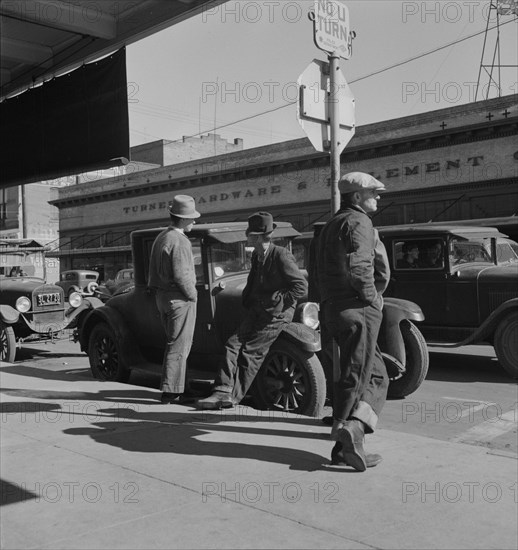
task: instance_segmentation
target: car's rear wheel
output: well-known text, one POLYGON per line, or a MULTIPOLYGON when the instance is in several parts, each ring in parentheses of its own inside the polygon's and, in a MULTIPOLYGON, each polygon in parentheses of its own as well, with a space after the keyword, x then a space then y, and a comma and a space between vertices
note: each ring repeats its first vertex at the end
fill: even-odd
POLYGON ((121 357, 119 344, 112 329, 108 324, 102 322, 95 325, 90 335, 88 346, 88 352, 91 369, 93 376, 102 380, 111 381, 126 382, 129 378, 130 374, 130 370, 125 367, 121 357))
POLYGON ((14 332, 14 329, 10 326, 0 321, 0 360, 7 362, 13 362, 15 358, 16 352, 16 340, 14 332))
POLYGON ((498 360, 502 366, 511 377, 518 378, 518 312, 512 312, 501 320, 495 332, 494 339, 494 346, 498 360))
POLYGON ((417 327, 410 321, 405 319, 399 324, 405 347, 406 357, 405 372, 402 374, 390 364, 390 362, 385 361, 390 381, 388 391, 388 396, 392 398, 402 398, 407 396, 417 390, 426 377, 429 365, 429 357, 427 345, 423 336, 417 327))
POLYGON ((326 381, 322 367, 316 355, 302 350, 293 343, 285 340, 277 340, 272 346, 257 375, 252 388, 252 394, 256 405, 260 408, 290 412, 310 416, 320 416, 325 401, 326 391, 326 381))

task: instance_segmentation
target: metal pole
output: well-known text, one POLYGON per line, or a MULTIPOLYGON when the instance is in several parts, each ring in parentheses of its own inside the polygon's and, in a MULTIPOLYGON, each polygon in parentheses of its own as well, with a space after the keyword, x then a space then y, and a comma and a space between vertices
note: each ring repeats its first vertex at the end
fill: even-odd
MULTIPOLYGON (((340 175, 339 125, 340 121, 339 114, 339 100, 337 74, 340 69, 339 64, 339 56, 334 52, 329 55, 330 79, 330 89, 328 93, 328 109, 330 120, 330 136, 331 140, 330 157, 331 181, 331 214, 332 216, 340 209, 340 196, 338 186, 340 175)), ((339 380, 340 375, 340 356, 337 341, 333 339, 332 351, 333 355, 333 381, 339 380)))
POLYGON ((340 57, 335 52, 329 55, 330 77, 330 89, 328 93, 328 102, 329 108, 331 145, 330 152, 331 184, 331 214, 333 215, 340 209, 340 196, 338 188, 338 183, 340 176, 340 160, 339 137, 340 124, 339 109, 338 81, 337 74, 340 69, 339 64, 340 57))

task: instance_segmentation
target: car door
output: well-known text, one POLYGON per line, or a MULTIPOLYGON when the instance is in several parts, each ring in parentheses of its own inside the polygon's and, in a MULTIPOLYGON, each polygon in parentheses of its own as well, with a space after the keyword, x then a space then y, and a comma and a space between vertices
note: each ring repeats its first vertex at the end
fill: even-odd
POLYGON ((385 295, 412 301, 419 305, 423 311, 425 318, 423 325, 440 326, 444 320, 445 310, 449 308, 447 299, 448 289, 448 279, 447 270, 444 259, 445 241, 436 237, 432 238, 407 238, 395 237, 385 243, 391 263, 391 280, 385 295), (439 242, 441 245, 441 258, 437 265, 433 266, 428 264, 426 251, 439 242), (419 255, 413 268, 404 262, 403 251, 414 245, 418 245, 419 255))

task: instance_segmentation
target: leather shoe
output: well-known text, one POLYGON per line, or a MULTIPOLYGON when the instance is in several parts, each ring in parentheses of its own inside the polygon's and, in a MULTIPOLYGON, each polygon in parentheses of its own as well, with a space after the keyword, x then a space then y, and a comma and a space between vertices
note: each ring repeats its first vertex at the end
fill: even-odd
POLYGON ((175 393, 163 392, 160 400, 162 404, 167 404, 178 403, 180 399, 181 395, 182 394, 175 393))
POLYGON ((225 392, 221 391, 215 391, 208 397, 195 401, 198 408, 206 410, 218 410, 224 408, 231 408, 234 406, 234 402, 232 398, 230 393, 225 392))
POLYGON ((364 431, 362 422, 358 420, 350 420, 342 424, 337 434, 337 439, 342 445, 342 452, 345 462, 358 471, 365 471, 367 467, 365 455, 363 447, 364 431))
MULTIPOLYGON (((331 454, 331 464, 337 466, 352 466, 347 463, 344 456, 342 452, 342 444, 338 441, 333 448, 331 454)), ((377 466, 382 460, 382 456, 378 454, 372 453, 366 453, 365 456, 366 467, 369 468, 377 466)))
POLYGON ((332 426, 333 424, 333 416, 326 416, 321 419, 321 420, 324 425, 328 426, 332 426))

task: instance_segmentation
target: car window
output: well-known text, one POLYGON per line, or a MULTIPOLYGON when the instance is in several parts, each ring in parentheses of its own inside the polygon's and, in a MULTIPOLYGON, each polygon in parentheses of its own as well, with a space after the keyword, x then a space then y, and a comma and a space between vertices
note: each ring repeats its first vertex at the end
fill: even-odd
POLYGON ((497 258, 497 263, 514 262, 518 262, 518 252, 513 249, 511 242, 502 240, 498 240, 496 248, 497 258))
POLYGON ((97 279, 97 275, 89 274, 88 274, 84 277, 88 280, 95 280, 97 279))
POLYGON ((492 264, 493 262, 491 255, 491 242, 490 238, 463 240, 455 238, 452 238, 449 245, 450 266, 456 266, 468 263, 485 263, 492 264))
POLYGON ((432 238, 424 238, 420 239, 410 239, 394 241, 392 254, 393 262, 393 268, 397 270, 439 270, 444 268, 444 243, 442 239, 432 238))
POLYGON ((245 246, 245 242, 239 242, 235 243, 219 243, 211 245, 209 251, 209 260, 212 267, 213 278, 216 280, 224 276, 250 270, 251 263, 251 255, 253 251, 253 247, 245 246))

